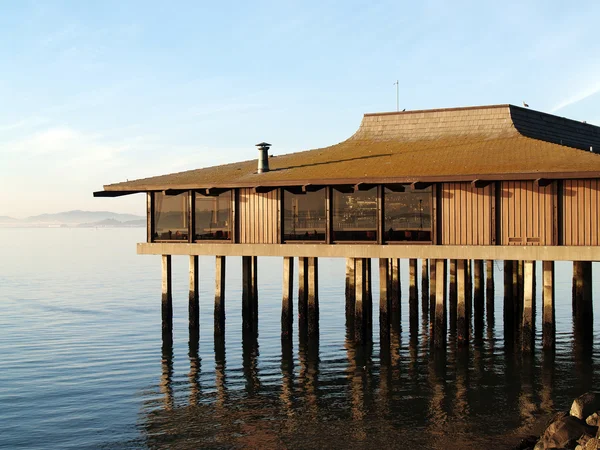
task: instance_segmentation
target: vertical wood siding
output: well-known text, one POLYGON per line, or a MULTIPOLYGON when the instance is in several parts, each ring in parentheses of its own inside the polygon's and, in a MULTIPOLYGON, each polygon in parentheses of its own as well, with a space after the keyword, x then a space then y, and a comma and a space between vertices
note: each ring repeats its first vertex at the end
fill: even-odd
POLYGON ((565 180, 563 186, 563 216, 562 220, 563 240, 564 245, 580 246, 584 245, 589 246, 597 246, 600 242, 600 221, 599 217, 600 211, 600 180, 581 179, 583 180, 565 180))
POLYGON ((476 188, 466 181, 462 183, 442 183, 442 190, 441 213, 442 245, 493 245, 495 240, 493 212, 493 185, 482 188, 476 188))
POLYGON ((501 245, 554 245, 554 229, 556 227, 554 201, 555 203, 556 182, 544 187, 535 186, 534 181, 507 181, 501 183, 501 245))
POLYGON ((280 238, 279 225, 280 227, 279 215, 280 201, 278 188, 268 193, 256 193, 251 189, 239 189, 239 233, 240 243, 267 244, 279 243, 280 238))

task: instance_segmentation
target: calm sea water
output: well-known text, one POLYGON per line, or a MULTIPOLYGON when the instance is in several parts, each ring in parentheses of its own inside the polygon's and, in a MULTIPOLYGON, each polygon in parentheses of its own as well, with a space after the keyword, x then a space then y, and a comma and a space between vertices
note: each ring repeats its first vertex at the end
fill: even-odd
MULTIPOLYGON (((214 258, 201 258, 201 330, 199 352, 189 351, 187 324, 187 258, 173 258, 174 346, 163 346, 160 331, 160 258, 136 255, 135 244, 146 237, 143 229, 2 229, 0 241, 0 448, 372 448, 378 446, 397 448, 508 448, 537 427, 552 411, 568 407, 574 397, 597 385, 600 372, 600 335, 596 332, 591 350, 574 337, 571 310, 571 264, 557 264, 557 349, 553 355, 541 352, 540 309, 538 305, 536 352, 528 357, 505 347, 502 319, 502 272, 496 267, 495 323, 487 321, 482 340, 473 344, 468 351, 457 351, 451 337, 446 354, 430 352, 427 321, 419 317, 419 329, 410 330, 408 316, 407 261, 402 261, 403 293, 401 333, 393 338, 391 359, 380 360, 376 313, 373 346, 362 350, 346 340, 344 309, 344 260, 320 260, 321 339, 299 345, 295 335, 292 349, 283 347, 280 340, 281 258, 259 258, 259 335, 256 342, 243 339, 241 331, 241 258, 227 258, 225 343, 213 341, 214 258)), ((600 297, 600 269, 594 265, 596 307, 600 297)), ((600 313, 595 313, 595 330, 599 331, 600 313)), ((372 281, 378 286, 376 269, 372 281)))

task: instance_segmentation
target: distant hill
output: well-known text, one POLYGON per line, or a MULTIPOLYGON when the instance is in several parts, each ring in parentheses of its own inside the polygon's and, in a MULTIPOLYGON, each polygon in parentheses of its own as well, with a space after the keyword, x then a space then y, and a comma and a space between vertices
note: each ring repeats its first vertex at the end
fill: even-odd
POLYGON ((124 214, 105 211, 90 211, 74 210, 60 213, 36 215, 22 219, 17 219, 7 216, 0 216, 0 227, 46 227, 50 226, 83 227, 137 227, 146 226, 146 217, 130 214, 124 214))
POLYGON ((135 220, 145 220, 145 217, 129 214, 123 214, 106 211, 91 211, 73 210, 75 211, 70 211, 52 214, 43 214, 29 217, 19 222, 34 223, 50 223, 73 224, 77 224, 97 222, 109 219, 115 220, 121 222, 125 222, 135 220))

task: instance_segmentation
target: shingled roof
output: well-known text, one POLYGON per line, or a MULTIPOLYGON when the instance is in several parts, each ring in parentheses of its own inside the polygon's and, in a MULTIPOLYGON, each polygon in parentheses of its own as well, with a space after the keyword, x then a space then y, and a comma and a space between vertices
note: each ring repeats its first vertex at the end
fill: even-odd
POLYGON ((112 192, 117 195, 134 192, 176 189, 193 189, 219 187, 295 186, 310 184, 401 183, 423 182, 555 178, 600 178, 600 127, 512 105, 489 106, 368 114, 365 114, 357 132, 347 140, 332 146, 269 158, 270 172, 257 174, 257 160, 252 160, 113 184, 103 186, 106 193, 112 192))

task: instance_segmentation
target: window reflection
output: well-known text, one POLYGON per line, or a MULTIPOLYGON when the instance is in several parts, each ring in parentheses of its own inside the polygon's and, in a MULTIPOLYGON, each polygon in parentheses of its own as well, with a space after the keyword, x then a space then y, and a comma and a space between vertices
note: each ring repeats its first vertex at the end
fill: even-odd
POLYGON ((296 194, 284 189, 284 240, 308 240, 325 241, 326 237, 326 189, 324 188, 317 191, 298 194, 296 194))
POLYGON ((365 191, 343 192, 337 188, 333 188, 333 241, 377 241, 377 187, 365 191))
POLYGON ((194 240, 231 240, 231 190, 218 195, 212 196, 205 196, 195 192, 195 225, 194 240))
POLYGON ((154 233, 153 237, 155 241, 169 241, 173 240, 180 241, 188 241, 188 193, 186 192, 176 195, 167 195, 161 192, 156 192, 154 195, 154 233))
POLYGON ((432 241, 431 228, 432 187, 426 189, 413 191, 408 189, 404 192, 395 192, 385 187, 385 238, 388 241, 432 241))

